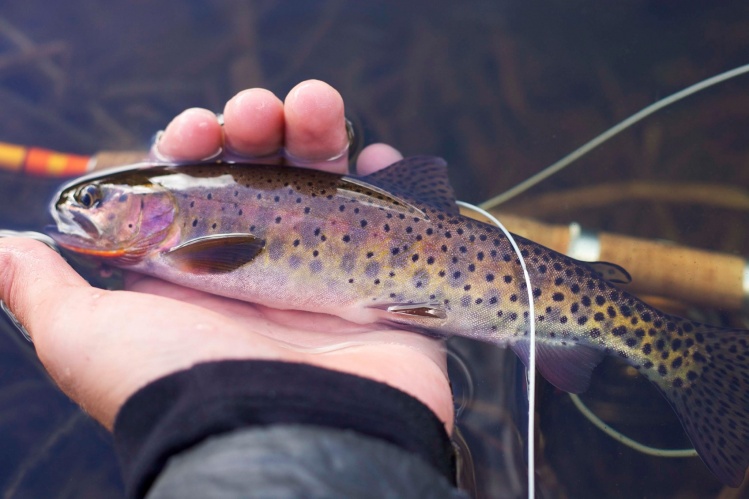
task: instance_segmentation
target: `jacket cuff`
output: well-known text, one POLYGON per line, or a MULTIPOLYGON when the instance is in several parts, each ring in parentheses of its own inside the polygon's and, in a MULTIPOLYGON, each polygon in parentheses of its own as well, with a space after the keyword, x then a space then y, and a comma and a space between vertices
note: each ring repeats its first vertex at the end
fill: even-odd
POLYGON ((243 428, 281 424, 303 424, 350 430, 386 441, 419 456, 450 481, 454 482, 454 458, 450 441, 443 424, 428 407, 406 393, 379 382, 353 375, 303 364, 272 361, 233 360, 199 364, 159 379, 141 389, 128 399, 118 414, 114 426, 115 445, 120 459, 129 497, 143 497, 170 457, 202 441, 207 437, 243 428))

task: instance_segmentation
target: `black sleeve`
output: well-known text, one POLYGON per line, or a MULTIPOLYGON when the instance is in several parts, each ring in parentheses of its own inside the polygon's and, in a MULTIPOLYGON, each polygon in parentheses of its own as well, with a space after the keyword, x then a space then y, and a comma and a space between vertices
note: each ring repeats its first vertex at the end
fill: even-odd
POLYGON ((365 378, 303 364, 269 361, 222 361, 196 365, 190 369, 171 374, 148 385, 137 392, 124 404, 115 421, 114 436, 130 497, 143 497, 171 457, 185 451, 208 438, 237 430, 275 425, 307 425, 329 429, 350 430, 361 436, 373 438, 417 456, 439 474, 453 482, 454 468, 452 448, 443 424, 429 409, 416 399, 394 388, 365 378))

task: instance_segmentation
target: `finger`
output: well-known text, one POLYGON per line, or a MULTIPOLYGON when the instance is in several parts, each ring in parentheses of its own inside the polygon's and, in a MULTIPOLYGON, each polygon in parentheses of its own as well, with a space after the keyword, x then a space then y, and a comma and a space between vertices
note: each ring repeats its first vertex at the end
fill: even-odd
POLYGON ((274 153, 283 146, 284 134, 284 110, 282 101, 267 89, 253 88, 241 92, 228 101, 224 110, 224 130, 227 150, 237 154, 247 156, 262 156, 274 153))
POLYGON ((158 141, 154 146, 154 151, 157 156, 169 161, 197 161, 207 159, 216 155, 220 152, 223 144, 223 132, 215 114, 205 109, 197 108, 191 108, 183 112, 172 120, 166 128, 158 141))
POLYGON ((357 172, 361 175, 367 175, 376 171, 384 168, 402 159, 403 155, 396 149, 386 144, 378 143, 369 146, 362 150, 357 160, 357 172))
POLYGON ((316 80, 309 80, 299 84, 290 91, 284 102, 285 120, 285 148, 292 161, 301 164, 315 163, 315 168, 319 167, 330 171, 345 172, 347 165, 348 136, 345 123, 343 99, 337 91, 326 83, 316 80), (319 163, 330 161, 335 158, 330 165, 320 165, 319 163))
POLYGON ((45 245, 35 240, 19 238, 2 238, 0 242, 0 300, 4 301, 19 321, 26 327, 35 343, 44 343, 44 325, 56 312, 53 298, 65 298, 72 289, 86 289, 91 287, 60 256, 45 245))

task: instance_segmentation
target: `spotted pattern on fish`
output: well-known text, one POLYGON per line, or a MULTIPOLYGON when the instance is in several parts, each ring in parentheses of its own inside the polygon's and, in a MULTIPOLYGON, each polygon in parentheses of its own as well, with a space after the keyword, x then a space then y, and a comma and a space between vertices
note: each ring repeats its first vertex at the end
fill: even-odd
MULTIPOLYGON (((412 157, 366 177, 350 177, 303 169, 257 165, 195 165, 153 167, 82 180, 64 188, 52 206, 59 232, 54 238, 69 249, 110 259, 127 267, 210 292, 278 307, 326 312, 359 322, 380 322, 438 336, 458 335, 509 347, 528 363, 528 294, 519 259, 503 233, 495 227, 459 215, 442 160, 412 157), (98 200, 92 207, 82 207, 79 199, 83 190, 98 200)), ((586 389, 595 366, 608 354, 624 360, 653 382, 673 406, 706 465, 725 483, 738 485, 749 462, 749 348, 747 331, 712 327, 664 314, 618 288, 607 279, 618 280, 627 273, 614 265, 582 263, 515 235, 530 276, 536 315, 538 370, 547 380, 565 391, 580 392, 586 389)))

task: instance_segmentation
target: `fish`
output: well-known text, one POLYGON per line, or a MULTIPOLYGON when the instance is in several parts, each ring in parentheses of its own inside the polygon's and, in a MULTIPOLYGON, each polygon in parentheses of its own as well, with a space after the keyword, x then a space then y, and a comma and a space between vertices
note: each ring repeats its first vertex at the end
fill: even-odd
POLYGON ((749 331, 711 326, 663 313, 623 290, 620 285, 631 280, 625 269, 611 263, 578 261, 517 235, 513 236, 529 273, 535 317, 529 317, 528 291, 520 260, 507 237, 497 227, 460 215, 443 159, 417 155, 366 176, 341 175, 294 167, 235 163, 136 166, 79 178, 60 188, 49 208, 56 224, 48 233, 63 249, 117 266, 211 293, 273 307, 328 313, 354 322, 383 324, 437 337, 461 336, 512 349, 527 366, 530 354, 529 324, 536 322, 536 370, 553 385, 572 394, 585 391, 598 364, 608 355, 625 361, 655 385, 672 406, 703 462, 721 482, 736 487, 742 482, 749 462, 749 331))

